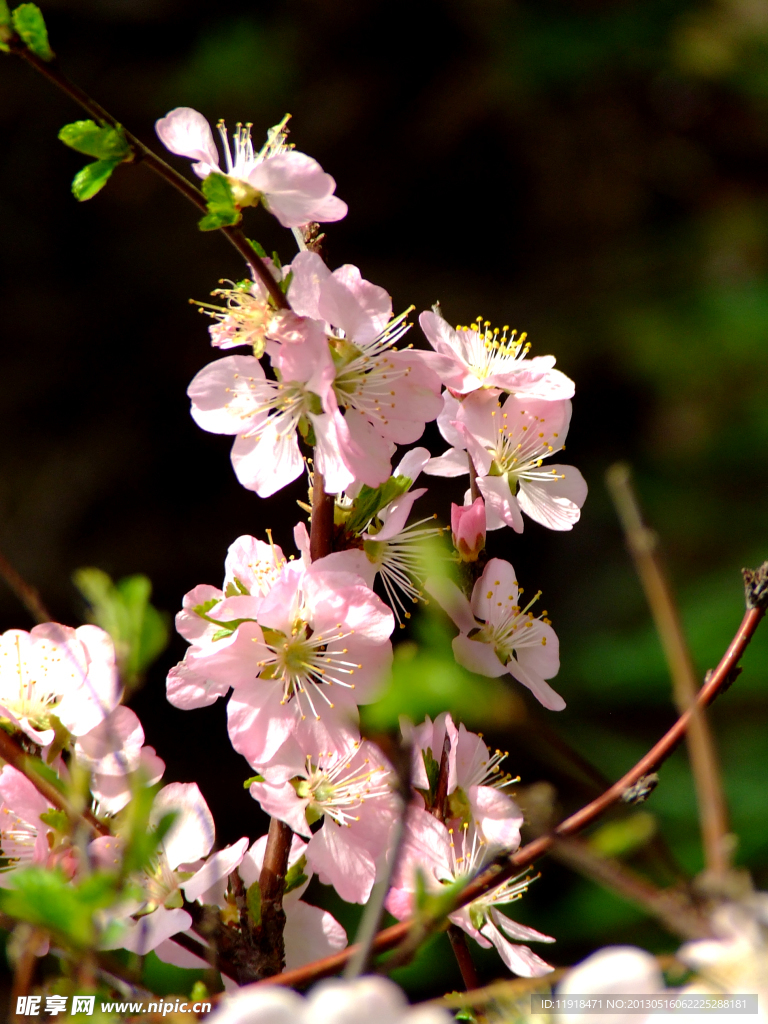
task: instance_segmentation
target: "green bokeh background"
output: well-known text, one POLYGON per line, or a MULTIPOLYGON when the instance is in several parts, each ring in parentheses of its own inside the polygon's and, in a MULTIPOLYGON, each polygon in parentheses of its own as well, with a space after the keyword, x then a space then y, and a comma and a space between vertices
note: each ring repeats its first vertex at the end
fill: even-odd
MULTIPOLYGON (((44 8, 62 67, 150 144, 153 121, 175 105, 197 105, 210 119, 253 120, 256 136, 290 110, 296 143, 333 173, 351 214, 327 231, 330 264, 352 263, 392 293, 396 309, 440 301, 449 320, 467 324, 476 314, 528 331, 534 354, 552 353, 577 386, 568 455, 591 485, 582 520, 571 534, 553 534, 528 523, 523 536, 494 536, 491 552, 511 559, 525 588, 541 588, 561 641, 562 667, 556 683, 569 708, 545 721, 611 780, 631 765, 673 720, 669 679, 603 483, 604 469, 618 457, 631 461, 648 520, 659 532, 699 672, 715 665, 741 619, 740 568, 768 557, 768 70, 767 0, 462 0, 340 3, 327 0, 204 4, 179 0, 55 0, 44 8)), ((223 241, 195 233, 195 213, 140 168, 120 168, 104 193, 79 208, 67 191, 80 159, 55 140, 59 127, 81 115, 20 63, 5 57, 0 64, 0 193, 3 338, 0 375, 0 547, 41 591, 57 619, 76 623, 83 610, 70 576, 81 565, 97 565, 117 577, 141 572, 153 579, 156 605, 173 613, 197 582, 219 582, 226 547, 240 533, 262 534, 268 525, 289 551, 299 486, 266 503, 238 488, 228 463, 229 440, 202 434, 189 420, 184 390, 210 355, 205 327, 186 304, 243 270, 223 241)), ((198 780, 215 813, 221 843, 259 834, 264 824, 240 783, 250 770, 227 746, 221 706, 184 714, 164 704, 164 674, 185 649, 177 638, 132 702, 168 766, 167 779, 198 780)), ((712 712, 740 864, 767 886, 768 632, 749 649, 742 676, 712 712)), ((668 952, 677 943, 636 909, 548 860, 518 916, 559 941, 542 952, 557 964, 569 964, 601 944, 630 941, 668 952)), ((564 812, 589 798, 595 789, 538 741, 535 722, 544 717, 518 689, 511 697, 488 684, 480 696, 453 671, 435 640, 418 710, 439 710, 441 686, 509 756, 522 785, 551 780, 564 812)), ((667 764, 648 808, 680 868, 694 874, 702 868, 692 784, 682 749, 667 764)), ((457 984, 442 939, 408 976, 415 993, 457 984)), ((290 260, 292 241, 257 211, 248 222, 249 233, 290 260)), ((460 486, 435 479, 420 507, 445 519, 460 486)), ((10 595, 0 594, 2 627, 29 626, 10 595)), ((664 882, 647 849, 629 861, 664 882)), ((502 974, 498 959, 481 958, 484 979, 502 974)), ((332 894, 314 882, 312 896, 333 902, 332 894)), ((443 444, 432 429, 427 441, 437 453, 443 444)))

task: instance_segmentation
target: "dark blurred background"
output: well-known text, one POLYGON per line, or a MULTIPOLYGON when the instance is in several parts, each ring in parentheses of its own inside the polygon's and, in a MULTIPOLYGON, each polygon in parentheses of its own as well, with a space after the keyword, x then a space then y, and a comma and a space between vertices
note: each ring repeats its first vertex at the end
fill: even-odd
MULTIPOLYGON (((525 588, 541 588, 561 641, 562 667, 556 685, 569 707, 546 721, 611 779, 629 767, 674 718, 663 660, 603 482, 604 470, 617 457, 631 461, 648 519, 660 532, 699 671, 715 665, 743 614, 739 569, 768 556, 768 345, 768 0, 455 0, 404 2, 129 0, 49 0, 43 8, 62 68, 148 144, 158 146, 152 123, 176 105, 194 105, 211 120, 253 121, 255 138, 290 111, 293 142, 332 173, 351 213, 328 231, 327 258, 332 267, 349 261, 392 293, 396 310, 440 303, 452 323, 467 323, 476 315, 528 331, 535 355, 552 353, 577 386, 567 459, 581 468, 591 488, 581 521, 570 535, 548 532, 527 521, 524 535, 495 536, 493 551, 511 559, 525 588)), ((220 278, 242 278, 243 264, 222 237, 197 232, 197 212, 142 167, 120 167, 103 193, 81 206, 70 196, 69 181, 85 160, 56 141, 58 129, 84 114, 19 60, 0 59, 0 193, 3 336, 0 377, 0 546, 61 621, 77 624, 85 612, 70 577, 79 566, 97 565, 117 578, 142 571, 152 579, 156 606, 175 613, 185 592, 200 582, 220 583, 226 547, 242 532, 262 535, 267 526, 289 551, 300 484, 267 503, 238 486, 229 463, 230 440, 199 431, 187 413, 186 384, 212 357, 205 322, 186 301, 205 298, 220 278)), ((174 780, 198 780, 217 817, 221 844, 258 831, 262 823, 241 782, 251 771, 226 742, 224 706, 183 714, 164 701, 164 675, 185 649, 176 637, 132 702, 174 780)), ((766 797, 768 633, 748 652, 742 677, 713 712, 741 864, 768 885, 766 797)), ((677 943, 636 909, 552 862, 542 862, 543 876, 520 905, 520 918, 559 939, 542 954, 563 965, 608 942, 636 941, 667 951, 677 943)), ((702 865, 692 788, 683 751, 666 765, 648 810, 681 868, 696 873, 702 865)), ((592 794, 567 765, 555 771, 530 728, 504 733, 505 716, 490 714, 484 732, 511 751, 509 767, 526 785, 549 778, 564 809, 592 794)), ((263 211, 247 211, 247 233, 289 261, 295 244, 263 211)), ((32 625, 14 597, 0 584, 1 627, 32 625)), ((461 485, 434 480, 424 513, 459 499, 461 485)), ((414 971, 416 990, 440 985, 441 956, 414 971)), ((503 973, 493 958, 482 961, 485 978, 503 973)), ((428 436, 436 454, 445 447, 434 432, 428 436)))

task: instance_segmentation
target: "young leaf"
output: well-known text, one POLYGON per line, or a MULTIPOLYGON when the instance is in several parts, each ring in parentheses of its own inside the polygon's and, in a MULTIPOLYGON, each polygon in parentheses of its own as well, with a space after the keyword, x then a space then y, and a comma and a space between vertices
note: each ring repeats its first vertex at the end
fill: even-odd
POLYGON ((98 160, 87 165, 76 174, 72 182, 72 192, 78 201, 84 201, 90 199, 102 189, 108 180, 116 166, 123 161, 119 160, 98 160))
POLYGON ((262 245, 257 241, 251 239, 247 239, 258 256, 263 259, 267 258, 267 254, 262 245))
POLYGON ((130 156, 132 151, 124 135, 122 128, 117 129, 107 126, 100 126, 90 119, 67 124, 60 130, 58 138, 72 149, 100 160, 123 160, 130 156))
POLYGON ((406 492, 409 488, 412 482, 407 476, 392 476, 377 488, 372 488, 367 485, 363 485, 355 500, 347 522, 347 531, 351 534, 355 535, 363 532, 377 513, 389 503, 406 492))
POLYGON ((236 224, 240 221, 241 215, 236 205, 230 183, 224 175, 215 172, 208 175, 203 181, 202 190, 207 200, 208 214, 197 223, 201 231, 209 231, 236 224))
POLYGON ((41 11, 34 3, 25 3, 13 10, 11 16, 14 28, 30 51, 44 61, 52 61, 55 55, 50 47, 46 25, 41 11))
POLYGON ((107 574, 97 568, 84 568, 77 571, 73 578, 75 585, 90 604, 88 619, 109 632, 115 645, 121 677, 129 689, 138 683, 146 670, 166 646, 169 633, 165 616, 150 604, 151 584, 148 578, 142 575, 127 577, 115 584, 107 574))
POLYGON ((78 948, 92 946, 95 940, 94 911, 112 904, 116 895, 114 875, 97 872, 76 885, 58 869, 50 870, 39 865, 13 871, 12 888, 0 889, 0 909, 9 916, 52 931, 78 948))

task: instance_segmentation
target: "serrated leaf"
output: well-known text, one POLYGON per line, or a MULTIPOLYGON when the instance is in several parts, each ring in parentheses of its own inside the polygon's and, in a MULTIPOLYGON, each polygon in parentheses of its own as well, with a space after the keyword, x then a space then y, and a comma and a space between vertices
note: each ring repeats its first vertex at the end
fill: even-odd
POLYGON ((72 192, 78 201, 86 201, 98 193, 106 184, 114 170, 122 160, 97 160, 81 169, 75 176, 72 182, 72 192))
POLYGON ((116 129, 109 126, 100 126, 91 120, 83 120, 64 125, 57 137, 68 146, 86 155, 102 160, 125 160, 133 152, 124 135, 122 128, 116 129))
POLYGON ((11 14, 12 23, 16 31, 29 50, 41 59, 47 62, 52 60, 55 56, 50 46, 44 18, 39 8, 34 3, 25 3, 14 9, 11 14))
POLYGON ((246 894, 246 904, 249 915, 254 925, 257 926, 261 924, 261 895, 259 883, 257 881, 248 887, 246 894))
POLYGON ((202 185, 202 190, 207 202, 208 213, 198 223, 199 230, 210 231, 239 223, 241 215, 236 205, 230 183, 223 174, 213 172, 204 179, 202 185))

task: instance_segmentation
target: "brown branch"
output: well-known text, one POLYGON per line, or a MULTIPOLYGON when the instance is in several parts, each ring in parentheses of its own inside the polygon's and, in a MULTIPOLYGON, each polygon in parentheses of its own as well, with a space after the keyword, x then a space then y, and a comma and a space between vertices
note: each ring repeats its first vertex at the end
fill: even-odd
POLYGON ((679 715, 690 708, 695 708, 686 733, 686 738, 697 797, 706 867, 711 876, 722 878, 730 866, 730 850, 727 808, 714 740, 703 708, 696 708, 697 677, 674 598, 659 555, 657 535, 644 525, 641 510, 632 485, 629 467, 624 464, 616 464, 607 471, 606 480, 625 534, 625 538, 648 602, 665 656, 672 681, 674 701, 679 715))
POLYGON ((8 735, 4 730, 0 728, 0 758, 21 772, 53 806, 62 811, 73 821, 81 821, 87 825, 90 830, 101 836, 110 835, 110 829, 97 818, 88 808, 78 811, 72 807, 65 795, 35 769, 35 759, 25 752, 18 742, 8 735))
POLYGON ((0 552, 0 575, 6 582, 11 590, 15 594, 34 620, 39 624, 51 621, 52 617, 44 605, 36 588, 26 582, 18 572, 0 552))
POLYGON ((474 962, 463 930, 454 924, 450 924, 448 928, 448 937, 459 967, 464 985, 467 991, 479 988, 479 980, 474 962))
POLYGON ((293 832, 287 824, 273 817, 270 823, 262 870, 259 881, 261 896, 261 926, 259 936, 259 944, 262 957, 260 968, 270 975, 278 975, 285 967, 285 958, 283 934, 286 920, 282 904, 285 882, 293 832))
POLYGON ((329 495, 325 492, 323 475, 316 470, 313 474, 312 493, 312 509, 310 531, 310 558, 314 561, 331 553, 333 542, 334 511, 335 499, 333 495, 329 495))
POLYGON ((481 495, 477 482, 477 471, 469 451, 467 451, 467 456, 469 468, 470 486, 470 497, 472 503, 481 495))
MULTIPOLYGON (((620 799, 627 789, 658 766, 672 753, 683 737, 691 717, 691 709, 683 714, 654 746, 620 779, 597 798, 563 821, 553 832, 534 840, 510 856, 500 857, 471 881, 462 893, 456 908, 464 906, 495 888, 527 867, 550 850, 558 840, 575 834, 595 820, 620 799)), ((738 663, 765 613, 765 606, 750 606, 737 632, 716 669, 709 674, 697 697, 697 706, 707 707, 731 681, 738 663)), ((305 986, 315 980, 337 973, 355 952, 355 947, 351 946, 341 952, 257 984, 278 984, 286 986, 305 986)), ((414 922, 408 919, 380 931, 373 943, 374 952, 385 952, 405 940, 414 922)))
MULTIPOLYGON (((60 71, 55 62, 45 62, 35 55, 18 39, 8 41, 9 48, 73 100, 99 122, 122 130, 137 162, 141 162, 162 178, 205 214, 208 208, 206 199, 202 192, 131 133, 126 130, 115 118, 81 88, 60 71)), ((249 265, 264 285, 278 308, 289 309, 289 305, 284 294, 273 276, 256 253, 241 229, 232 225, 219 229, 249 265)))

